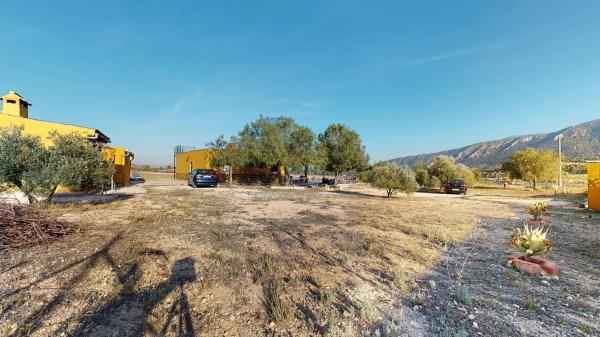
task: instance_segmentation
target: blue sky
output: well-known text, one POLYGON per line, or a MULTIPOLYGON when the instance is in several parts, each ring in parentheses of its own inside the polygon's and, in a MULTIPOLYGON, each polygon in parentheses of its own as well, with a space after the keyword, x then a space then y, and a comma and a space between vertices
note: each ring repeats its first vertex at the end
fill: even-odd
POLYGON ((0 1, 6 9, 0 22, 0 91, 15 89, 32 102, 30 117, 96 127, 111 137, 114 144, 124 145, 136 153, 136 163, 167 164, 172 161, 172 148, 177 144, 201 146, 221 134, 229 136, 260 115, 287 115, 319 132, 332 122, 343 122, 360 133, 371 157, 376 160, 453 148, 480 141, 533 132, 546 132, 600 117, 600 1, 588 1, 222 1, 0 1))

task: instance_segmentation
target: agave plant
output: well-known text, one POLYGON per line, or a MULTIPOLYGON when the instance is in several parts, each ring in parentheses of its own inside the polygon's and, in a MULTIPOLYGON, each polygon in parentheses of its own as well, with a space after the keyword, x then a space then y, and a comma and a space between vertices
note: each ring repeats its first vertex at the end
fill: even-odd
POLYGON ((545 232, 542 227, 539 227, 534 229, 528 225, 524 225, 523 231, 521 228, 517 228, 510 238, 512 246, 528 255, 539 255, 547 252, 550 250, 551 244, 550 240, 546 238, 547 228, 545 232))
POLYGON ((536 221, 541 219, 541 215, 548 212, 549 208, 548 202, 544 201, 539 201, 528 206, 526 210, 526 212, 533 216, 536 221))

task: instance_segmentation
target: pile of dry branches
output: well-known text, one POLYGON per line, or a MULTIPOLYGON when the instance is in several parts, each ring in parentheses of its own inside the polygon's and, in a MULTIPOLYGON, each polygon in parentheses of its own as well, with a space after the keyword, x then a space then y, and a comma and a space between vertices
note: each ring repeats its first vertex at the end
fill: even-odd
POLYGON ((0 202, 0 251, 28 246, 37 244, 46 243, 53 241, 76 230, 77 226, 70 222, 54 219, 40 211, 29 206, 4 203, 0 202))

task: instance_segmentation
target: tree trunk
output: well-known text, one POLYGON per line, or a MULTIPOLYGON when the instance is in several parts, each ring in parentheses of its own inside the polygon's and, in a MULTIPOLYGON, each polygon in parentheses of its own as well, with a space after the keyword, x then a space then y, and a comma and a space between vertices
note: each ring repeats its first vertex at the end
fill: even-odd
POLYGON ((536 180, 537 179, 533 179, 533 189, 536 190, 537 189, 536 180))
POLYGON ((47 204, 48 203, 51 202, 58 186, 54 186, 51 191, 49 195, 46 199, 47 204))
POLYGON ((305 165, 304 168, 304 172, 305 182, 308 183, 308 165, 305 165))
POLYGON ((229 175, 228 179, 229 183, 229 187, 232 188, 232 178, 233 170, 233 166, 230 165, 229 171, 229 175))
POLYGON ((390 198, 391 198, 393 191, 394 190, 388 189, 387 192, 387 197, 390 198))
POLYGON ((335 172, 334 181, 334 186, 337 186, 338 184, 338 180, 339 172, 335 172))

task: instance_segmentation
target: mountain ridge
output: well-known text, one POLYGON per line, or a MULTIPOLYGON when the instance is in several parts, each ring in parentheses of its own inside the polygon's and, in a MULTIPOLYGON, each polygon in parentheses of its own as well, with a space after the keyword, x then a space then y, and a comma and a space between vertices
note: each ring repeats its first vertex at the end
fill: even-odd
POLYGON ((600 158, 600 118, 564 128, 555 132, 528 134, 517 136, 512 136, 499 139, 480 142, 458 148, 437 152, 400 157, 388 160, 402 165, 414 166, 417 161, 430 162, 436 155, 448 155, 454 157, 458 162, 472 166, 489 166, 498 165, 516 151, 529 147, 540 149, 551 148, 557 150, 557 142, 553 139, 560 134, 564 134, 562 142, 562 149, 566 159, 576 161, 600 158))

